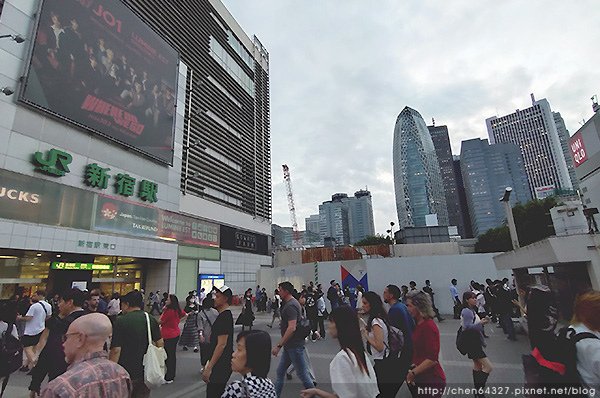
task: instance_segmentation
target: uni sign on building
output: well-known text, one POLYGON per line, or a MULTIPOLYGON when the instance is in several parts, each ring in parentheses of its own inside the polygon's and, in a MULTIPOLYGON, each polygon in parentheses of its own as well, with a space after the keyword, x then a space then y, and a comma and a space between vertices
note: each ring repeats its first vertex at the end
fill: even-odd
POLYGON ((41 288, 54 292, 73 287, 125 293, 133 289, 171 291, 183 296, 199 286, 201 273, 204 281, 226 282, 237 293, 255 282, 256 272, 261 265, 270 265, 271 193, 268 53, 257 38, 250 39, 220 1, 96 0, 6 0, 0 2, 0 212, 0 298, 41 288))

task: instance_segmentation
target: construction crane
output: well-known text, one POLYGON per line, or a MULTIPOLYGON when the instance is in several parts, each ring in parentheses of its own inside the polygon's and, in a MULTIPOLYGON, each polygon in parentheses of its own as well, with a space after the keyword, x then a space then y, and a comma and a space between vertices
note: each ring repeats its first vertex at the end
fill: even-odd
POLYGON ((295 206, 293 196, 293 191, 292 189, 290 171, 288 165, 282 165, 284 176, 284 181, 286 186, 288 203, 293 232, 292 241, 292 249, 300 249, 302 246, 302 242, 300 234, 298 227, 295 206))

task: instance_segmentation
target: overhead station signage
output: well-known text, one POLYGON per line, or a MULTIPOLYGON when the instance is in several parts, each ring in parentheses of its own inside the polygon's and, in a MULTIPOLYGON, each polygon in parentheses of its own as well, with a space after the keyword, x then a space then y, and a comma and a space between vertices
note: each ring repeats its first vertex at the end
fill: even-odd
POLYGON ((159 35, 146 25, 126 6, 119 0, 43 0, 29 70, 19 99, 25 103, 132 148, 164 163, 172 164, 174 148, 174 131, 178 54, 159 35))
POLYGON ((77 262, 51 262, 51 269, 62 270, 100 270, 113 271, 113 265, 111 264, 82 263, 77 262))

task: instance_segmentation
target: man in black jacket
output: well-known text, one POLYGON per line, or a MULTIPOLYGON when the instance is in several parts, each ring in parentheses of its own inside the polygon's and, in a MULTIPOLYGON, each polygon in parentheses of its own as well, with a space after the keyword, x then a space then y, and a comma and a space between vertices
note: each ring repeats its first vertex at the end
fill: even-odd
POLYGON ((331 280, 330 282, 330 286, 327 292, 327 297, 330 302, 331 308, 332 311, 339 306, 339 298, 337 290, 335 286, 335 280, 331 280))

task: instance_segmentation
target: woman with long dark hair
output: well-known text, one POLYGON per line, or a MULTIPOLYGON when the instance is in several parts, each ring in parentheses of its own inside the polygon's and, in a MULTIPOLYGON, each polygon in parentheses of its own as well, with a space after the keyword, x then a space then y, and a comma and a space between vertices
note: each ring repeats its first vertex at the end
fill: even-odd
POLYGON ((413 397, 418 398, 438 398, 442 396, 446 383, 446 379, 445 374, 439 362, 440 340, 440 334, 436 324, 433 320, 435 313, 432 307, 431 299, 429 295, 420 291, 413 291, 406 295, 407 308, 411 316, 414 318, 416 326, 412 333, 413 351, 413 364, 406 377, 406 381, 413 397))
POLYGON ((197 318, 199 310, 199 306, 197 300, 197 296, 191 290, 186 300, 186 305, 183 311, 188 315, 178 344, 183 347, 183 351, 187 351, 191 346, 196 354, 199 350, 199 337, 197 325, 197 318))
POLYGON ((252 289, 250 288, 246 290, 244 296, 244 300, 241 314, 238 317, 236 321, 236 325, 242 325, 242 331, 244 331, 246 326, 252 331, 253 322, 255 318, 252 307, 252 289))
POLYGON ((377 378, 378 387, 381 394, 380 398, 395 397, 401 385, 400 380, 396 380, 395 376, 398 364, 393 362, 392 357, 387 357, 390 353, 388 340, 389 328, 387 314, 383 306, 383 302, 378 294, 372 291, 363 293, 361 306, 363 314, 368 316, 367 322, 360 318, 362 324, 361 331, 367 343, 367 349, 371 355, 374 361, 374 368, 377 378))
POLYGON ((187 316, 185 312, 181 310, 178 298, 174 294, 169 294, 165 301, 165 306, 159 321, 161 331, 161 335, 164 341, 164 346, 167 356, 165 361, 166 369, 165 379, 166 383, 172 383, 175 377, 176 371, 176 349, 180 334, 179 324, 181 319, 187 316))
POLYGON ((337 338, 341 349, 330 363, 330 374, 331 382, 334 393, 330 393, 317 388, 313 388, 301 391, 301 397, 306 398, 317 396, 323 398, 375 398, 379 394, 374 370, 365 352, 361 335, 358 318, 354 310, 348 306, 337 307, 332 311, 328 327, 330 336, 337 338))
POLYGON ((473 376, 474 386, 478 391, 475 393, 475 397, 485 397, 479 390, 483 391, 483 389, 492 370, 492 365, 483 350, 485 343, 483 336, 483 326, 491 321, 488 317, 480 318, 477 312, 478 308, 477 297, 477 293, 469 291, 463 294, 463 308, 461 312, 461 333, 467 333, 469 341, 467 353, 468 358, 473 361, 473 376))

